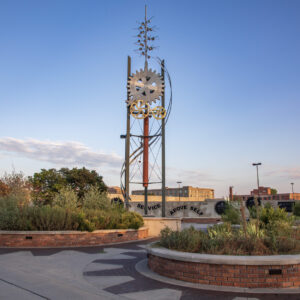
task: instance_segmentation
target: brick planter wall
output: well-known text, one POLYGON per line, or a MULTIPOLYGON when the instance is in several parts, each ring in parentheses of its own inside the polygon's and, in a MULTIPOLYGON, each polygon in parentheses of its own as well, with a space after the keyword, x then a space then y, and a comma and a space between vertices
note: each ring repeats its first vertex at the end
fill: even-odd
POLYGON ((0 231, 0 247, 17 247, 21 248, 42 247, 67 247, 90 246, 103 245, 103 244, 123 242, 143 239, 148 237, 148 227, 143 227, 137 230, 131 229, 105 230, 99 230, 91 232, 69 231, 28 231, 24 232, 20 231, 0 231))
POLYGON ((155 248, 148 247, 148 265, 151 270, 163 276, 194 283, 209 285, 238 287, 245 288, 300 288, 300 255, 292 255, 256 257, 250 257, 240 256, 234 264, 234 256, 223 256, 223 260, 220 255, 191 254, 183 255, 178 252, 165 249, 157 248, 157 252, 155 248), (214 264, 213 260, 213 256, 218 257, 214 264), (194 261, 188 261, 188 255, 194 261), (267 257, 265 265, 262 261, 267 257), (179 260, 178 254, 183 257, 179 260), (204 257, 202 262, 201 255, 204 257), (172 260, 172 251, 174 254, 172 260), (257 257, 258 261, 254 262, 257 257), (206 259, 209 255, 210 259, 206 259), (204 260, 208 260, 206 264, 204 260))

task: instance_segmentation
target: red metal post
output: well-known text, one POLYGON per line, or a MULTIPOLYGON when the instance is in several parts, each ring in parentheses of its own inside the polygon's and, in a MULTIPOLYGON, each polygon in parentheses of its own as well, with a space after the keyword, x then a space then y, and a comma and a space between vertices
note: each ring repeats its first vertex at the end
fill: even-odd
POLYGON ((149 152, 149 117, 146 117, 144 120, 144 143, 143 148, 144 146, 143 157, 143 185, 144 187, 148 187, 149 178, 148 177, 148 170, 149 152))

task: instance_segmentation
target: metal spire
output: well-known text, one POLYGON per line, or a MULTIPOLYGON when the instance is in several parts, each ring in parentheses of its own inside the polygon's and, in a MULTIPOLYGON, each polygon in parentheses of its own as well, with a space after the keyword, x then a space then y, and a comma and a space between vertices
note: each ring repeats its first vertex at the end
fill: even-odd
POLYGON ((151 21, 151 17, 149 20, 147 17, 147 5, 145 5, 145 16, 144 21, 139 23, 140 26, 138 28, 139 32, 137 36, 138 38, 136 45, 137 44, 139 48, 138 49, 141 55, 145 57, 145 70, 149 69, 148 68, 148 60, 151 56, 149 54, 150 51, 154 50, 154 46, 149 44, 156 39, 155 38, 154 36, 150 35, 150 32, 154 32, 154 28, 149 25, 151 21))

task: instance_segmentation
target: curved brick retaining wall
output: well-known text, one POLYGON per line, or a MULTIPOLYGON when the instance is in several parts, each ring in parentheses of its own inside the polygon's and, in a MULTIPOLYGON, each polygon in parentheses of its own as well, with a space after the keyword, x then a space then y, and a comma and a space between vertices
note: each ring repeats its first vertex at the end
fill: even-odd
POLYGON ((175 251, 162 248, 155 248, 150 245, 147 249, 148 253, 148 265, 151 270, 163 276, 194 283, 219 286, 227 286, 247 288, 300 288, 300 255, 256 256, 235 256, 196 254, 175 251))
POLYGON ((143 227, 137 230, 131 229, 103 230, 99 230, 91 232, 69 231, 0 231, 0 247, 69 247, 88 246, 92 246, 137 240, 143 239, 148 237, 148 227, 143 227))

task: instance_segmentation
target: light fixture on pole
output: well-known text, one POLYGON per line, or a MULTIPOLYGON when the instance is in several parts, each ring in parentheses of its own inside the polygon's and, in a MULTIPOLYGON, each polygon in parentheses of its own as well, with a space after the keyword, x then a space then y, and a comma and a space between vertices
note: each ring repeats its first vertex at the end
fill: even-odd
POLYGON ((183 183, 180 181, 177 182, 177 183, 179 186, 179 203, 180 201, 181 189, 180 185, 183 183))

